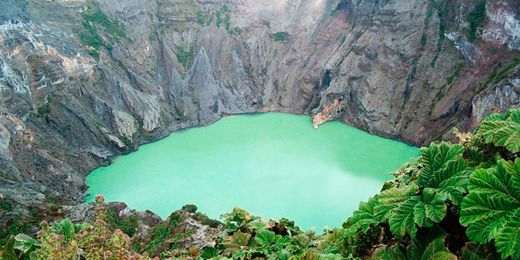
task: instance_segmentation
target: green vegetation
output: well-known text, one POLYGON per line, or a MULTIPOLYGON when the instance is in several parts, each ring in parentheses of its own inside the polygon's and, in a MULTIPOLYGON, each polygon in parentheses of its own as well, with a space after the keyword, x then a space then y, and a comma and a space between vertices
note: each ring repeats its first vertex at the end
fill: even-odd
POLYGON ((468 37, 471 40, 476 40, 478 37, 477 32, 480 28, 484 27, 487 22, 486 9, 486 1, 480 1, 475 7, 468 15, 467 20, 469 22, 468 37))
POLYGON ((497 84, 508 77, 520 63, 520 59, 517 59, 512 62, 502 69, 500 70, 495 69, 487 76, 486 80, 483 85, 483 87, 487 86, 491 84, 497 84))
POLYGON ((196 205, 190 204, 186 205, 181 208, 186 211, 191 213, 195 213, 198 209, 196 205))
POLYGON ((458 2, 456 1, 442 0, 431 0, 429 9, 425 20, 425 25, 428 26, 431 20, 428 16, 432 13, 436 13, 439 20, 438 27, 438 31, 437 52, 431 63, 431 68, 435 67, 438 58, 441 50, 442 49, 442 45, 446 37, 446 33, 449 24, 453 24, 456 16, 453 12, 453 10, 457 10, 457 6, 458 2))
POLYGON ((229 13, 225 15, 224 21, 225 27, 227 31, 230 31, 231 21, 231 17, 229 13))
POLYGON ((125 32, 121 25, 118 23, 111 21, 106 15, 99 11, 96 11, 92 13, 87 13, 83 15, 85 21, 88 23, 95 25, 101 26, 109 35, 113 37, 117 40, 119 40, 127 37, 125 32))
POLYGON ((206 25, 206 21, 207 23, 204 12, 200 10, 199 9, 196 13, 196 15, 197 23, 202 26, 206 25))
POLYGON ((424 20, 424 26, 423 33, 421 37, 421 46, 425 46, 427 44, 428 38, 426 31, 427 31, 430 24, 431 20, 433 16, 433 7, 434 6, 430 5, 424 20))
POLYGON ((288 38, 289 34, 285 32, 278 32, 273 34, 272 33, 271 37, 274 41, 281 42, 286 41, 288 38))
POLYGON ((178 225, 184 221, 184 216, 179 212, 175 212, 170 215, 166 221, 161 223, 156 227, 154 228, 147 244, 144 248, 144 251, 153 256, 158 255, 175 255, 177 252, 171 252, 176 250, 179 242, 191 234, 185 230, 180 229, 178 225), (166 247, 167 251, 163 251, 166 247))
POLYGON ((94 225, 87 224, 75 225, 66 219, 51 225, 44 223, 36 239, 23 235, 14 236, 6 242, 0 252, 3 259, 16 259, 30 256, 39 259, 70 259, 76 257, 90 259, 117 259, 128 258, 147 259, 148 254, 165 258, 232 259, 463 259, 520 259, 520 192, 520 109, 512 109, 508 112, 487 117, 473 133, 462 133, 455 129, 454 133, 461 140, 456 145, 447 142, 435 143, 421 149, 420 157, 394 172, 395 179, 384 184, 381 192, 367 201, 360 203, 359 209, 340 228, 325 231, 323 235, 317 236, 312 232, 304 232, 291 221, 284 219, 266 222, 241 209, 235 209, 230 213, 222 216, 222 223, 214 220, 213 224, 224 228, 214 246, 199 248, 181 248, 181 242, 193 234, 185 225, 185 214, 190 214, 198 219, 206 219, 205 215, 196 212, 197 206, 187 205, 154 228, 151 235, 142 248, 147 253, 139 254, 141 246, 131 246, 129 237, 117 228, 135 227, 132 221, 122 224, 111 213, 106 211, 101 196, 96 199, 96 221, 94 225), (110 226, 116 227, 116 232, 111 232, 110 226))
POLYGON ((49 112, 50 114, 50 106, 48 103, 43 105, 39 107, 38 107, 36 112, 32 112, 31 115, 32 116, 37 118, 41 118, 45 117, 49 112))
POLYGON ((12 211, 13 207, 13 206, 9 201, 2 199, 0 199, 0 209, 8 212, 12 211))
POLYGON ((111 21, 106 15, 99 11, 83 13, 83 23, 84 31, 80 35, 80 39, 86 46, 87 52, 93 57, 97 59, 99 58, 100 47, 104 46, 104 47, 111 50, 111 44, 104 39, 100 34, 98 30, 102 30, 107 36, 111 41, 118 42, 122 39, 126 39, 127 37, 125 32, 122 26, 118 23, 111 21))
POLYGON ((101 37, 98 33, 95 27, 95 26, 90 23, 86 22, 83 23, 86 32, 80 34, 80 39, 86 46, 87 44, 87 52, 93 57, 97 59, 99 58, 99 49, 103 42, 102 38, 101 37))
POLYGON ((137 223, 138 219, 135 215, 131 215, 126 218, 121 218, 117 216, 114 210, 110 209, 109 209, 106 214, 107 218, 107 223, 109 226, 120 230, 130 237, 134 235, 137 228, 137 223))
POLYGON ((87 259, 150 259, 145 255, 141 255, 130 249, 130 238, 119 230, 112 232, 106 222, 107 215, 104 206, 102 197, 98 197, 96 201, 96 219, 94 225, 86 224, 73 224, 70 219, 65 219, 49 225, 48 223, 42 221, 40 233, 38 232, 37 239, 21 234, 10 238, 0 250, 0 258, 9 260, 14 259, 87 259))
POLYGON ((215 23, 219 29, 223 22, 224 23, 225 28, 227 32, 232 33, 234 32, 231 28, 231 17, 229 5, 225 4, 223 5, 217 9, 215 16, 216 16, 215 23))
POLYGON ((14 210, 14 205, 6 200, 2 200, 2 207, 4 216, 9 215, 13 217, 7 219, 6 223, 0 223, 0 245, 5 245, 12 237, 21 233, 26 233, 30 232, 33 228, 37 226, 41 220, 39 213, 36 208, 29 208, 29 215, 20 215, 12 210, 14 210))
POLYGON ((317 245, 312 243, 316 238, 315 234, 311 232, 304 233, 291 221, 283 219, 275 223, 267 223, 256 217, 241 209, 234 209, 231 213, 223 215, 223 219, 225 230, 223 240, 213 247, 206 247, 202 249, 201 257, 207 259, 213 257, 231 259, 251 259, 255 258, 268 259, 341 259, 340 255, 331 252, 323 253, 317 245))
POLYGON ((386 184, 382 192, 365 203, 361 203, 360 207, 344 225, 344 229, 335 231, 344 234, 343 254, 358 257, 373 256, 377 258, 406 259, 424 259, 424 254, 428 252, 428 259, 455 259, 456 256, 471 255, 484 259, 486 255, 500 254, 503 259, 510 257, 514 259, 520 257, 520 248, 511 246, 518 237, 519 217, 519 193, 514 191, 520 189, 520 110, 516 109, 501 115, 493 115, 487 118, 473 134, 456 132, 461 140, 459 144, 440 143, 421 149, 421 155, 417 161, 405 165, 395 173, 396 179, 386 184), (433 256, 428 248, 435 249, 433 256))
POLYGON ((194 55, 194 49, 195 49, 193 45, 192 45, 187 49, 185 49, 181 47, 177 47, 176 50, 176 55, 177 59, 182 66, 187 69, 189 69, 191 66, 193 61, 194 55))
POLYGON ((427 43, 427 35, 425 34, 424 33, 421 37, 421 42, 420 40, 421 46, 425 46, 427 43))
POLYGON ((217 9, 216 14, 216 25, 219 29, 221 25, 223 20, 223 16, 227 17, 227 15, 229 15, 230 10, 228 5, 225 4, 223 5, 217 9))

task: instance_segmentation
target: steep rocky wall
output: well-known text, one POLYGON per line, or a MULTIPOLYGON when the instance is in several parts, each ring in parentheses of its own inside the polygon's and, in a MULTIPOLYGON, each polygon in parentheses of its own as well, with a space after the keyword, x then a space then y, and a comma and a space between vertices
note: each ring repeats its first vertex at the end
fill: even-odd
POLYGON ((319 0, 233 0, 221 1, 199 0, 54 0, 1 1, 0 30, 0 167, 0 191, 25 206, 51 197, 78 203, 85 194, 84 176, 95 167, 109 163, 112 156, 134 150, 141 144, 159 139, 180 128, 209 124, 226 115, 253 112, 274 111, 313 114, 316 127, 325 121, 338 119, 376 134, 416 144, 424 144, 441 136, 454 125, 467 131, 486 114, 518 105, 520 72, 518 68, 520 32, 517 1, 488 1, 485 15, 487 22, 476 31, 477 39, 470 39, 468 35, 471 25, 467 20, 479 4, 474 1, 387 0, 383 1, 319 0))

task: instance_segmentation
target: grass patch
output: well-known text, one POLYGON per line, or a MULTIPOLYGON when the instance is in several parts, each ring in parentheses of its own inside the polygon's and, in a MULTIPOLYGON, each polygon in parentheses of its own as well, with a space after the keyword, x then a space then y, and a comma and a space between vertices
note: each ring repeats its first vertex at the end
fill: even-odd
POLYGON ((187 69, 192 65, 194 52, 194 47, 193 45, 188 48, 189 49, 184 49, 181 47, 177 47, 176 50, 176 55, 177 59, 182 66, 187 69))
POLYGON ((231 22, 231 18, 230 14, 226 14, 224 20, 225 27, 227 31, 230 31, 231 22))
POLYGON ((200 10, 199 9, 196 13, 196 15, 197 23, 202 26, 204 26, 205 25, 207 21, 206 20, 205 14, 200 10))
POLYGON ((175 239, 169 239, 170 234, 175 233, 173 232, 178 226, 178 225, 184 221, 184 219, 180 213, 175 212, 169 216, 168 220, 161 223, 153 229, 150 239, 148 243, 144 249, 144 251, 153 256, 157 249, 161 247, 165 242, 172 243, 172 247, 176 246, 175 245, 175 239))
POLYGON ((109 35, 113 36, 117 40, 127 37, 125 32, 121 25, 118 23, 110 20, 106 15, 99 11, 95 11, 94 13, 86 14, 83 15, 85 21, 89 23, 101 26, 109 35))
POLYGON ((281 42, 283 42, 287 40, 289 35, 287 34, 289 33, 283 32, 278 32, 273 34, 272 33, 271 37, 274 41, 281 42))
POLYGON ((228 5, 225 4, 223 5, 217 9, 216 13, 216 17, 215 24, 219 29, 223 22, 227 31, 231 30, 230 29, 231 22, 230 9, 228 5))
POLYGON ((517 59, 502 69, 500 70, 496 70, 496 69, 491 72, 487 78, 483 86, 487 86, 491 84, 497 84, 508 77, 519 64, 520 66, 520 59, 517 59))
POLYGON ((135 215, 132 215, 127 218, 121 218, 117 217, 115 212, 113 209, 109 209, 108 211, 107 209, 107 222, 110 226, 114 228, 119 229, 129 236, 132 237, 135 233, 136 232, 138 219, 135 215))
POLYGON ((0 201, 0 209, 4 210, 5 211, 9 212, 13 210, 13 206, 9 201, 2 199, 0 201))
POLYGON ((122 26, 118 23, 110 20, 106 15, 99 11, 92 12, 83 14, 83 22, 84 32, 80 33, 80 39, 87 47, 86 49, 87 53, 96 59, 99 59, 100 49, 103 46, 109 50, 111 49, 111 43, 105 41, 101 36, 98 30, 103 30, 113 41, 118 42, 122 39, 127 39, 126 34, 122 26))
POLYGON ((49 104, 46 104, 39 107, 38 107, 36 112, 32 112, 31 115, 32 116, 36 118, 42 118, 48 114, 50 113, 50 108, 49 104))

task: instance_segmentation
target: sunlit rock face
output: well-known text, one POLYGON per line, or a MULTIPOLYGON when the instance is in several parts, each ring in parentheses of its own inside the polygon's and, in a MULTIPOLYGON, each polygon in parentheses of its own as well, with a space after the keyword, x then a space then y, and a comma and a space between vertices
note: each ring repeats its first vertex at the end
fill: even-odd
POLYGON ((501 45, 507 45, 507 47, 513 50, 520 50, 520 17, 518 17, 518 4, 513 3, 509 4, 506 2, 498 1, 496 2, 490 2, 488 5, 487 11, 490 21, 483 32, 483 39, 490 42, 501 45))
POLYGON ((473 99, 472 108, 472 122, 479 122, 484 119, 485 116, 490 114, 495 113, 506 110, 511 107, 516 107, 520 106, 520 77, 515 79, 511 79, 498 86, 489 89, 484 91, 473 99))
POLYGON ((132 151, 140 144, 158 139, 180 128, 209 124, 228 114, 273 111, 313 114, 317 123, 337 119, 376 134, 416 144, 424 144, 441 136, 454 126, 467 131, 486 114, 518 103, 513 80, 520 77, 515 60, 519 58, 518 2, 513 0, 488 2, 485 14, 488 22, 477 30, 478 39, 470 40, 467 36, 470 25, 467 18, 476 6, 475 1, 440 1, 438 7, 425 0, 390 1, 314 0, 230 0, 224 1, 192 0, 73 0, 46 1, 42 0, 0 1, 0 126, 0 165, 3 170, 0 193, 39 198, 45 193, 77 202, 83 198, 85 174, 110 160, 111 156, 132 151), (97 16, 86 18, 94 12, 97 16))

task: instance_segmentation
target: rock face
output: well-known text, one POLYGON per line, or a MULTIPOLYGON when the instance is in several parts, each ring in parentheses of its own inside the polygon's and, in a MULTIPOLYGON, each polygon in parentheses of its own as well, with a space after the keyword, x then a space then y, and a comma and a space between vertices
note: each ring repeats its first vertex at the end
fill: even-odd
POLYGON ((454 125, 467 131, 486 114, 519 104, 518 88, 520 49, 518 1, 489 1, 483 14, 478 12, 476 1, 385 0, 381 1, 325 0, 232 0, 220 1, 198 0, 55 0, 9 0, 0 2, 0 168, 0 194, 12 194, 18 200, 28 202, 40 200, 46 196, 58 197, 76 203, 82 200, 85 191, 84 176, 93 169, 110 162, 112 156, 134 150, 141 144, 159 139, 178 129, 212 123, 225 115, 254 112, 277 111, 315 115, 314 125, 337 119, 376 134, 405 141, 412 144, 424 144, 442 135, 454 125), (468 32, 474 29, 478 39, 469 39, 468 32))

